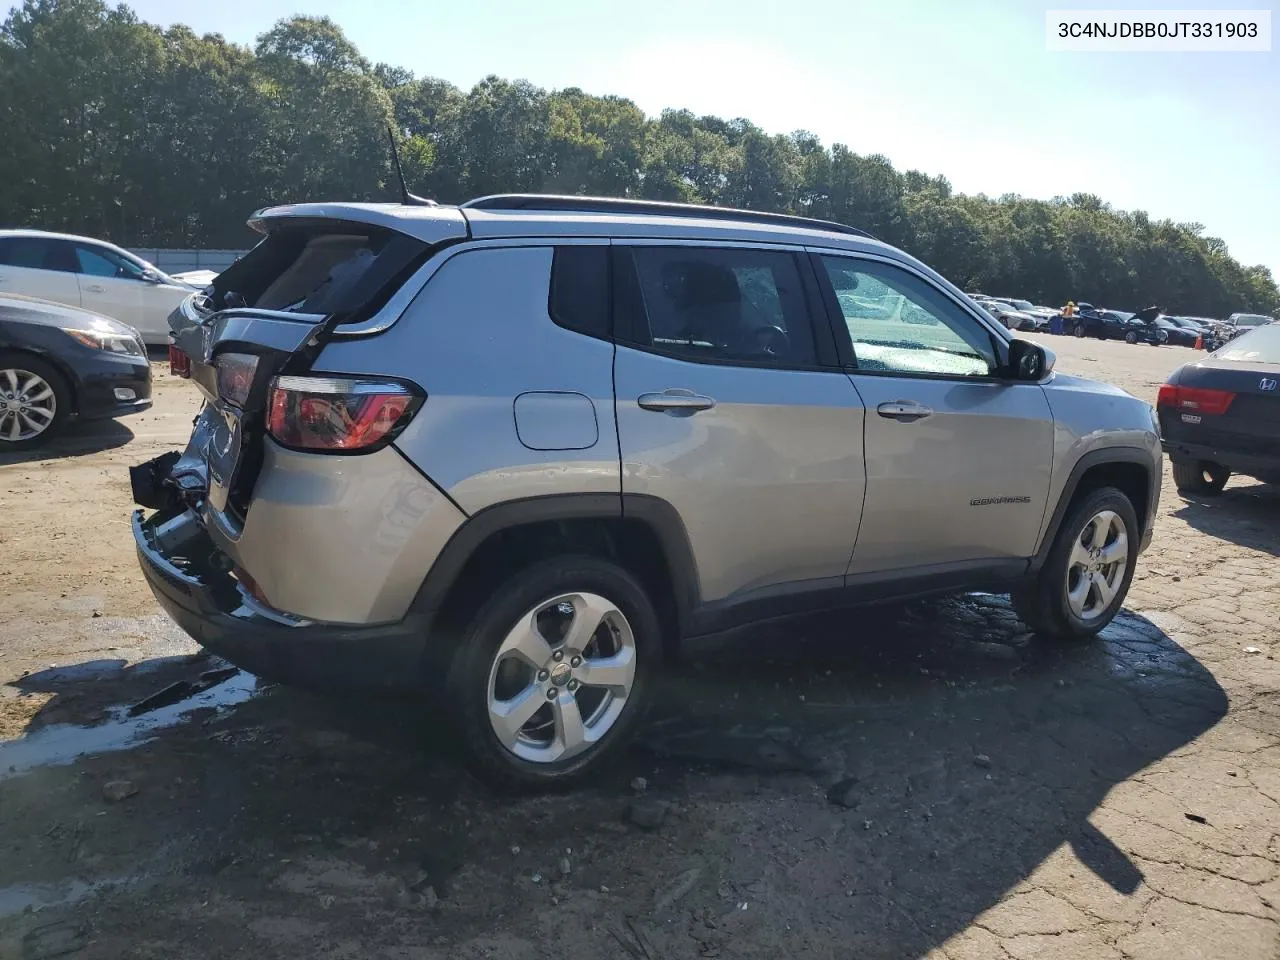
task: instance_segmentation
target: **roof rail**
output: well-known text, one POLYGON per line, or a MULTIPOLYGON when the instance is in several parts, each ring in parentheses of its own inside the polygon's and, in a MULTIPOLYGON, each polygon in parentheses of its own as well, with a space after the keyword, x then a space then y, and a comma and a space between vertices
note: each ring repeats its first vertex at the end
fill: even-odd
POLYGON ((591 196, 539 194, 499 194, 477 198, 460 204, 460 209, 546 211, 667 216, 740 221, 821 230, 873 239, 879 239, 865 230, 835 222, 799 216, 705 205, 591 196))

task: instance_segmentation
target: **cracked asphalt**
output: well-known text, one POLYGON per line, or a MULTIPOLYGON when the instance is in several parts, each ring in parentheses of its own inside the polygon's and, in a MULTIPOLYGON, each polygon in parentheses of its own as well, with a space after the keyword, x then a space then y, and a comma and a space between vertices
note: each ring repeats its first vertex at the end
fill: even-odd
MULTIPOLYGON (((1186 500, 1166 477, 1154 546, 1142 559, 1124 612, 1095 645, 1063 649, 1028 636, 1002 597, 981 594, 762 626, 669 673, 650 727, 624 767, 589 790, 504 802, 460 774, 431 703, 312 696, 238 677, 140 719, 120 707, 213 666, 160 615, 137 573, 129 539, 127 466, 183 442, 196 404, 188 385, 159 375, 155 410, 139 418, 71 433, 46 457, 0 463, 0 856, 0 957, 255 958, 469 960, 473 958, 927 958, 931 960, 1078 958, 1277 960, 1280 949, 1280 491, 1235 478, 1220 499, 1186 500), (658 811, 650 830, 627 819, 632 804, 658 811)), ((1063 370, 1109 380, 1147 399, 1190 350, 1047 338, 1063 370)))

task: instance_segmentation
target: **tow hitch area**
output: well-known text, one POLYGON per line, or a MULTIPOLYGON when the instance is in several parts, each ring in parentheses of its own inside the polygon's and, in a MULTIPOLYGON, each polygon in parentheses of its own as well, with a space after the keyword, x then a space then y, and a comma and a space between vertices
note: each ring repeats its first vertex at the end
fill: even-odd
POLYGON ((168 482, 171 471, 182 455, 175 450, 148 461, 129 468, 132 495, 136 504, 143 507, 160 510, 172 508, 179 503, 178 492, 172 483, 168 482))

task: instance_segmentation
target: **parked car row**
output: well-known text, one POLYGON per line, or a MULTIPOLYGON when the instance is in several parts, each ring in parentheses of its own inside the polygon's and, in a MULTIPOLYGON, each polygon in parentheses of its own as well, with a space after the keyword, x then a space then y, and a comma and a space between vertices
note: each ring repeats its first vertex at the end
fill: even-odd
POLYGON ((980 294, 970 295, 978 304, 1011 330, 1028 331, 1049 331, 1051 319, 1059 313, 1052 308, 1034 305, 1027 300, 995 298, 980 294))
POLYGON ((1165 344, 1192 347, 1198 344, 1210 350, 1253 328, 1275 322, 1275 318, 1258 314, 1234 313, 1225 320, 1165 314, 1155 307, 1136 313, 1099 307, 1083 301, 1076 304, 1072 317, 1065 316, 1063 309, 1033 305, 1030 301, 1009 297, 995 297, 979 293, 969 293, 972 299, 1011 330, 1057 332, 1078 337, 1092 336, 1101 339, 1119 339, 1131 343, 1165 344), (1054 321, 1061 321, 1060 329, 1054 321))

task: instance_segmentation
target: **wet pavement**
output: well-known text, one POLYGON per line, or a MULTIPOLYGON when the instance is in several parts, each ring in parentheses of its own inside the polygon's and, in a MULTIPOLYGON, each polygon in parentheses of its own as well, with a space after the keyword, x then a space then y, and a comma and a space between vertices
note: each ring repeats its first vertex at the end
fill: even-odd
MULTIPOLYGON (((130 717, 129 707, 176 682, 196 680, 219 663, 199 656, 138 597, 86 587, 47 599, 53 617, 17 602, 18 617, 0 623, 0 716, 19 737, 0 744, 0 957, 281 958, 705 958, 1194 958, 1280 958, 1280 574, 1280 491, 1236 480, 1220 500, 1180 499, 1166 481, 1155 547, 1142 559, 1126 611, 1095 644, 1063 648, 1029 636, 1001 597, 975 595, 767 625, 746 633, 725 649, 669 671, 650 724, 624 764, 589 790, 513 801, 496 798, 459 771, 446 730, 427 703, 311 696, 235 674, 188 698, 130 717)), ((1116 364, 1161 354, 1113 344, 1065 344, 1116 364)))

